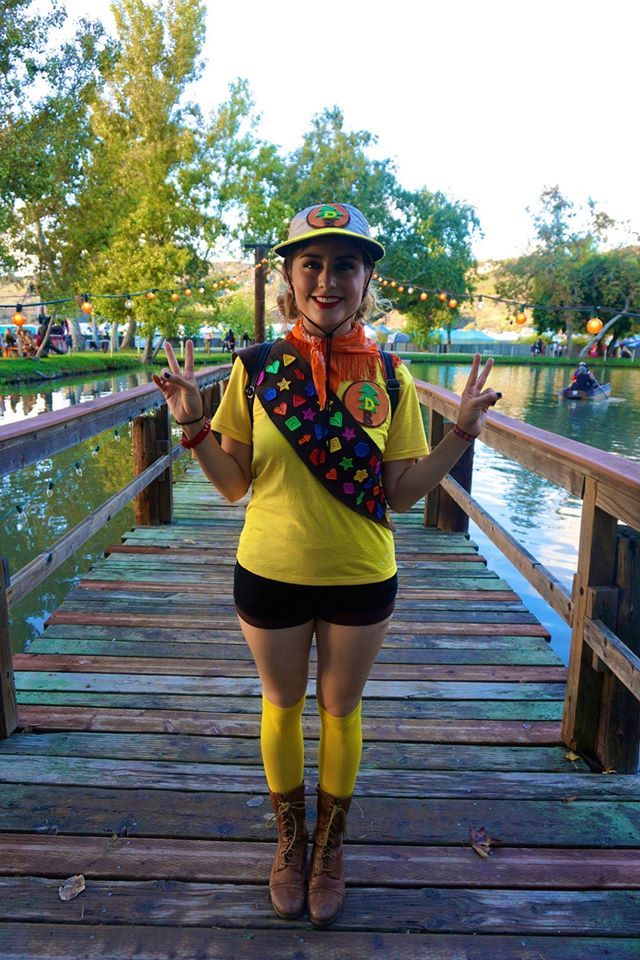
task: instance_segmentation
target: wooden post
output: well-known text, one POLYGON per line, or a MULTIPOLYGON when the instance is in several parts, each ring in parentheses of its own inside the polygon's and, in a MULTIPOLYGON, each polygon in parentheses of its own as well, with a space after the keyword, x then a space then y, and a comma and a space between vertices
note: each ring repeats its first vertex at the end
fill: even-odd
MULTIPOLYGON (((437 527, 438 521, 439 500, 443 492, 439 484, 435 489, 430 492, 425 499, 424 521, 424 525, 428 527, 437 527)), ((429 420, 429 447, 431 451, 441 440, 444 435, 444 419, 443 415, 435 411, 434 407, 430 407, 429 420)))
POLYGON ((6 558, 0 558, 0 739, 6 739, 12 734, 17 725, 17 705, 9 631, 9 619, 6 589, 9 584, 8 564, 6 558))
MULTIPOLYGON (((468 533, 469 518, 465 511, 439 486, 428 495, 425 508, 425 525, 438 527, 442 531, 468 533)), ((472 443, 450 471, 450 476, 458 482, 467 492, 471 493, 474 447, 472 443)), ((443 416, 436 413, 431 409, 429 438, 431 450, 438 444, 443 437, 453 426, 449 423, 445 424, 443 416)))
MULTIPOLYGON (((134 463, 134 475, 136 476, 162 456, 170 452, 171 446, 170 419, 167 405, 163 405, 153 416, 134 418, 132 425, 132 432, 134 463)), ((172 485, 171 468, 167 468, 155 481, 150 484, 134 499, 135 521, 137 525, 156 525, 170 523, 172 515, 172 485)))
POLYGON ((261 262, 265 255, 266 251, 266 244, 255 244, 255 261, 256 267, 254 281, 255 317, 255 342, 260 343, 265 341, 265 274, 264 266, 261 262))
MULTIPOLYGON (((640 703, 612 672, 607 670, 603 678, 599 727, 597 735, 596 748, 598 758, 604 769, 612 769, 619 773, 637 773, 640 756, 640 703)), ((616 569, 615 579, 618 597, 617 611, 612 618, 600 617, 634 653, 640 654, 640 533, 625 526, 617 531, 616 569)))
POLYGON ((572 635, 562 729, 563 742, 572 750, 595 758, 600 715, 603 673, 594 668, 590 649, 584 640, 584 626, 589 610, 589 587, 614 586, 617 520, 597 507, 597 481, 589 476, 585 482, 580 533, 577 575, 574 580, 572 635))

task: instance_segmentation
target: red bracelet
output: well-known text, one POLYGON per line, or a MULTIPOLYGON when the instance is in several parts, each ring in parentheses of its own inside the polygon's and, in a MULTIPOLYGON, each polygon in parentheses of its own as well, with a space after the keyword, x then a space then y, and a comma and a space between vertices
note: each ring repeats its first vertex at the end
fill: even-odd
POLYGON ((202 442, 211 429, 211 421, 205 417, 203 426, 199 432, 191 439, 188 439, 183 432, 180 443, 185 449, 192 449, 202 442))
POLYGON ((456 424, 452 426, 452 432, 461 439, 467 442, 473 442, 477 437, 463 430, 456 424))

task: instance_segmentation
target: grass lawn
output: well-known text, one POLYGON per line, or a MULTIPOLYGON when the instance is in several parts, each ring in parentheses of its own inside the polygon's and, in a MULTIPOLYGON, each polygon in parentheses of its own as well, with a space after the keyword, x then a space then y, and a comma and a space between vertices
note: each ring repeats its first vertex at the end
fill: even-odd
MULTIPOLYGON (((97 374, 110 371, 132 370, 140 367, 141 363, 136 350, 126 350, 113 356, 103 353, 87 352, 59 355, 51 354, 46 358, 0 358, 0 384, 36 382, 64 377, 97 374)), ((208 356, 203 353, 196 353, 195 361, 197 366, 219 364, 231 360, 228 353, 213 353, 208 356)), ((149 369, 165 367, 166 361, 163 352, 157 358, 153 365, 147 365, 149 369)))
MULTIPOLYGON (((570 367, 575 369, 579 360, 575 357, 555 357, 539 356, 517 357, 497 355, 493 357, 495 365, 517 365, 570 367)), ((471 364, 473 353, 451 353, 447 354, 420 352, 398 352, 401 359, 435 363, 444 363, 471 364)), ((640 362, 636 363, 629 359, 613 358, 606 359, 598 358, 587 358, 586 362, 590 369, 602 369, 615 367, 640 369, 640 362)), ((487 358, 482 356, 483 361, 487 358)))

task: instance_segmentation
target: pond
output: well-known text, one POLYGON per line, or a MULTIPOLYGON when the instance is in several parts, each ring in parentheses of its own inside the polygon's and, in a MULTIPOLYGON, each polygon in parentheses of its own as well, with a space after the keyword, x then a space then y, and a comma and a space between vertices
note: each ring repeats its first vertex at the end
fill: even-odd
MULTIPOLYGON (((132 479, 132 465, 129 430, 125 424, 116 436, 115 430, 0 480, 0 554, 7 556, 14 572, 132 479), (18 513, 17 506, 24 506, 24 515, 18 513)), ((498 408, 504 413, 556 433, 635 460, 640 460, 640 369, 616 369, 606 370, 601 379, 611 382, 613 398, 599 402, 559 401, 558 395, 567 378, 568 368, 521 366, 496 366, 491 376, 491 384, 504 395, 498 408)), ((569 588, 576 566, 581 502, 564 491, 520 467, 478 442, 474 463, 473 496, 510 532, 569 588)), ((62 601, 67 592, 110 543, 115 543, 133 524, 133 508, 130 504, 60 569, 12 610, 12 646, 17 652, 28 648, 29 642, 41 633, 45 619, 62 601)), ((0 425, 134 387, 150 378, 146 371, 61 381, 16 389, 0 398, 0 425)), ((552 634, 553 645, 566 663, 568 656, 569 629, 474 524, 470 532, 491 567, 515 589, 552 634)), ((466 381, 469 366, 412 362, 410 368, 414 376, 459 392, 466 381)), ((173 468, 181 474, 183 459, 173 468)))

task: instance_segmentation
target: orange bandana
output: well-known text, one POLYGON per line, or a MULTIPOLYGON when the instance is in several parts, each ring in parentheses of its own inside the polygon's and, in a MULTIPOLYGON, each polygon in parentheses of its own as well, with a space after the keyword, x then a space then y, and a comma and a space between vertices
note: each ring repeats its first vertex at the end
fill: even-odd
MULTIPOLYGON (((334 393, 342 380, 375 380, 377 365, 381 360, 378 347, 374 341, 366 337, 363 325, 355 324, 345 335, 332 338, 330 360, 329 387, 334 393)), ((320 406, 323 410, 327 404, 326 385, 327 378, 326 359, 329 338, 309 334, 304 327, 302 318, 299 318, 294 328, 287 333, 285 339, 292 344, 311 366, 314 385, 317 391, 320 406)), ((393 359, 394 367, 401 363, 400 358, 394 355, 393 359)))

